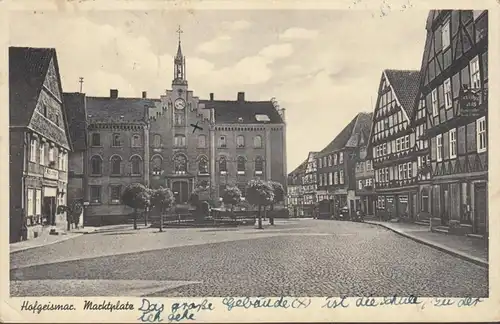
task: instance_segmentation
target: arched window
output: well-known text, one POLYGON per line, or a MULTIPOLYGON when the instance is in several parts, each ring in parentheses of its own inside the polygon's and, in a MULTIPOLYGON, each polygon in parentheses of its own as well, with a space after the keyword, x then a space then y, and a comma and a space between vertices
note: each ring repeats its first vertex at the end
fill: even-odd
POLYGON ((132 138, 132 146, 135 147, 140 147, 141 145, 141 139, 140 135, 136 134, 134 134, 132 138))
POLYGON ((255 173, 257 174, 261 174, 263 173, 264 165, 263 167, 264 162, 262 158, 263 157, 258 156, 255 160, 255 173))
POLYGON ((120 175, 121 173, 121 162, 122 160, 120 156, 119 156, 116 155, 111 158, 111 174, 114 175, 120 175))
POLYGON ((174 170, 176 174, 185 174, 187 171, 187 160, 185 156, 183 155, 177 155, 174 159, 174 170))
POLYGON ((257 148, 261 148, 262 146, 262 137, 258 135, 254 137, 254 147, 257 148))
POLYGON ((155 134, 153 137, 153 145, 156 149, 157 148, 161 147, 161 136, 159 134, 155 134))
POLYGON ((206 146, 206 136, 204 135, 199 135, 198 138, 198 148, 205 148, 206 146))
POLYGON ((162 172, 162 158, 158 155, 157 155, 153 157, 152 162, 152 174, 155 175, 160 175, 162 172))
POLYGON ((100 156, 93 156, 91 159, 91 174, 94 175, 98 175, 102 174, 102 160, 100 156))
POLYGON ((245 173, 246 165, 246 159, 244 157, 240 156, 237 159, 237 168, 238 174, 243 174, 245 173))
POLYGON ((186 139, 184 135, 175 135, 174 140, 174 146, 177 147, 185 147, 186 143, 186 139))
POLYGON ((237 148, 241 148, 245 147, 245 139, 243 135, 238 135, 236 139, 237 148))
POLYGON ((203 156, 202 156, 199 161, 198 164, 198 170, 200 174, 208 174, 208 161, 207 157, 203 156))
POLYGON ((134 156, 131 158, 132 174, 133 175, 140 175, 141 173, 141 158, 138 156, 134 156))
POLYGON ((223 155, 221 158, 220 156, 219 163, 219 169, 221 173, 227 173, 227 161, 225 157, 223 155))
POLYGON ((113 134, 113 139, 112 146, 117 147, 121 146, 121 138, 120 134, 113 134))

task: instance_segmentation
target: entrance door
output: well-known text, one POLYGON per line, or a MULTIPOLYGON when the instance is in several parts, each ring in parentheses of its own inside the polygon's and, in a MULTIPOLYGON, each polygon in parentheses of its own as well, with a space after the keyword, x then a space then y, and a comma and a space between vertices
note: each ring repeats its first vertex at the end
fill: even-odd
POLYGON ((443 226, 447 226, 449 222, 450 201, 449 196, 449 189, 448 185, 444 185, 442 192, 442 202, 443 202, 442 206, 441 223, 443 226))
POLYGON ((475 185, 474 192, 475 205, 474 222, 474 232, 478 234, 486 234, 487 216, 488 211, 487 200, 487 188, 486 183, 480 183, 475 185))
POLYGON ((186 204, 188 201, 188 182, 184 181, 174 181, 172 185, 172 190, 174 194, 176 201, 177 204, 186 204))
POLYGON ((55 225, 56 204, 56 202, 55 197, 44 197, 43 202, 43 214, 46 220, 46 225, 55 225))

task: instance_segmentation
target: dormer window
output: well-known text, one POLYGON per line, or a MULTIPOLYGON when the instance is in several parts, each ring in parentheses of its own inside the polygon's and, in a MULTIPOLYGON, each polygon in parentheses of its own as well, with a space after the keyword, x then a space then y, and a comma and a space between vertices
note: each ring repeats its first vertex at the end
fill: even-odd
POLYGON ((260 122, 269 122, 270 120, 269 116, 264 114, 256 114, 255 117, 256 120, 260 122))
POLYGON ((239 117, 238 120, 239 123, 242 123, 243 122, 243 118, 241 117, 239 117))

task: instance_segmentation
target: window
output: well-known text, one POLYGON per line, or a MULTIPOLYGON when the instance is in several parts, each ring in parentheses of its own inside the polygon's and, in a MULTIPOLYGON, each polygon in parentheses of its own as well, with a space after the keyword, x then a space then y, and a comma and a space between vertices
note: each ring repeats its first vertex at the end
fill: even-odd
POLYGON ((158 155, 157 155, 152 158, 152 174, 155 175, 160 175, 162 172, 162 158, 158 155))
POLYGON ((263 166, 264 162, 262 158, 261 157, 257 157, 255 160, 255 173, 258 174, 263 174, 263 166))
POLYGON ((387 143, 384 143, 383 146, 383 155, 386 155, 387 153, 387 143))
POLYGON ((117 147, 121 146, 122 145, 121 142, 121 138, 120 134, 113 134, 113 137, 112 146, 117 147))
POLYGON ((184 115, 182 114, 176 113, 174 116, 174 125, 177 126, 183 126, 184 124, 184 115))
POLYGON ((63 155, 61 151, 62 150, 59 150, 58 155, 58 168, 59 170, 63 170, 63 155))
MULTIPOLYGON (((41 141, 39 147, 40 163, 41 165, 45 165, 45 144, 42 142, 41 141)), ((33 162, 37 160, 33 160, 31 154, 30 156, 30 162, 31 160, 33 162)), ((36 144, 34 149, 32 145, 31 147, 31 150, 37 149, 36 148, 36 144)), ((36 159, 36 155, 35 158, 33 159, 36 159)))
POLYGON ((451 84, 451 80, 450 78, 444 81, 444 94, 445 104, 445 108, 448 109, 452 107, 452 93, 451 84))
POLYGON ((327 158, 325 155, 323 158, 323 167, 326 167, 327 165, 327 158))
POLYGON ((367 171, 371 171, 372 169, 372 164, 371 160, 367 160, 366 163, 366 169, 367 171))
POLYGON ((449 132, 449 152, 450 158, 456 158, 457 150, 456 130, 457 129, 451 129, 449 132))
POLYGON ((337 154, 334 154, 334 165, 337 165, 337 154))
POLYGON ((136 155, 131 158, 131 171, 132 175, 140 175, 141 173, 141 158, 138 156, 136 155))
POLYGON ((220 136, 219 139, 218 146, 221 148, 226 148, 227 146, 226 140, 226 136, 220 136))
POLYGON ((36 155, 37 143, 36 139, 31 139, 30 146, 30 162, 36 162, 36 155))
POLYGON ((32 216, 34 213, 34 190, 32 189, 28 189, 27 192, 27 205, 26 216, 32 216))
POLYGON ((253 140, 254 142, 254 148, 262 148, 262 137, 260 136, 255 136, 253 140))
POLYGON ((476 122, 477 142, 477 149, 478 153, 485 152, 487 149, 487 140, 486 125, 486 121, 485 117, 480 117, 476 122))
POLYGON ((339 182, 340 184, 344 184, 344 172, 345 171, 341 170, 339 172, 339 182))
POLYGON ((41 190, 36 190, 35 205, 35 215, 41 215, 41 190))
POLYGON ((364 181, 360 180, 358 182, 358 189, 363 189, 363 182, 364 181))
POLYGON ((396 141, 396 152, 398 152, 402 149, 401 146, 401 138, 397 138, 396 141))
POLYGON ((205 148, 206 146, 206 136, 204 135, 199 135, 198 138, 198 148, 205 148))
POLYGON ((320 159, 322 158, 318 159, 318 168, 322 168, 323 167, 322 164, 322 159, 320 159))
POLYGON ((335 185, 338 184, 338 172, 334 172, 334 183, 335 185))
POLYGON ((245 174, 246 165, 246 161, 244 157, 240 156, 237 159, 237 173, 241 175, 241 174, 245 174))
POLYGON ((208 174, 208 161, 207 157, 203 156, 202 156, 199 161, 198 164, 198 172, 201 174, 208 174))
POLYGON ((428 212, 429 194, 427 189, 425 187, 423 190, 422 188, 421 199, 421 211, 426 212, 428 212))
POLYGON ((405 141, 405 149, 409 149, 410 147, 410 137, 408 134, 407 137, 406 135, 404 139, 405 141))
POLYGON ((91 140, 92 146, 101 146, 100 139, 100 134, 98 133, 93 133, 91 136, 91 140))
POLYGON ((372 186, 372 179, 370 178, 368 179, 366 179, 365 187, 366 185, 366 187, 371 186, 372 186))
POLYGON ((136 134, 134 136, 133 134, 132 141, 132 147, 140 147, 142 146, 141 139, 140 135, 136 134))
POLYGON ((100 203, 101 201, 101 186, 90 186, 90 199, 92 203, 100 203))
POLYGON ((333 183, 333 175, 331 171, 329 174, 329 182, 328 180, 329 183, 327 184, 332 185, 333 183))
POLYGON ((184 135, 175 135, 174 140, 174 146, 177 147, 185 147, 186 144, 185 137, 184 135))
POLYGON ((437 89, 433 89, 431 93, 432 105, 433 116, 437 116, 438 114, 438 104, 437 89))
POLYGON ((116 155, 111 158, 111 174, 114 175, 120 175, 121 173, 121 164, 122 158, 116 155))
POLYGON ((408 162, 407 165, 407 178, 410 179, 413 177, 412 166, 412 162, 408 162))
POLYGON ((477 89, 481 88, 481 84, 479 64, 478 56, 475 56, 470 62, 470 68, 471 88, 473 89, 477 89))
POLYGON ((443 50, 447 49, 450 45, 450 24, 448 20, 442 27, 441 33, 442 35, 442 48, 443 50))
POLYGON ((49 147, 48 155, 49 163, 51 162, 55 162, 54 154, 55 152, 53 151, 55 151, 54 147, 49 147))
POLYGON ((161 146, 161 136, 159 134, 155 134, 153 137, 153 146, 156 148, 160 148, 161 146))
POLYGON ((187 158, 183 155, 177 155, 174 159, 174 172, 177 174, 185 174, 187 171, 187 158))
POLYGON ((237 148, 244 148, 245 146, 245 140, 244 136, 240 135, 238 135, 236 139, 236 142, 237 148))
POLYGON ((94 175, 101 175, 102 173, 102 160, 100 156, 93 156, 91 159, 91 174, 94 175))
POLYGON ((442 134, 438 134, 436 138, 436 158, 438 162, 442 161, 442 149, 443 145, 442 140, 442 134))
POLYGON ((339 152, 339 164, 342 164, 343 162, 343 152, 339 152))
POLYGON ((320 175, 319 182, 319 186, 323 186, 323 175, 320 175))
POLYGON ((360 164, 358 161, 356 164, 356 172, 359 172, 360 170, 360 164))
POLYGON ((121 186, 119 185, 110 185, 110 197, 111 203, 120 203, 121 199, 121 186))
POLYGON ((223 155, 219 160, 219 170, 221 174, 223 174, 227 173, 227 161, 225 157, 223 155))

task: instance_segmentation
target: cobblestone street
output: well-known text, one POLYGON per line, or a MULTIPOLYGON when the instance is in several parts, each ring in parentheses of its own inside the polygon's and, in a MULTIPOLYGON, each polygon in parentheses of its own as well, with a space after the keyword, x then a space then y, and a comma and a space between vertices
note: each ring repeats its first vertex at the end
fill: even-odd
POLYGON ((85 235, 59 243, 11 254, 11 296, 42 295, 114 295, 183 296, 261 296, 265 295, 312 296, 364 295, 385 296, 396 294, 427 297, 440 296, 461 297, 465 296, 486 297, 488 293, 488 270, 400 236, 388 230, 373 225, 347 222, 312 220, 278 221, 274 227, 268 226, 262 231, 247 226, 236 229, 170 229, 163 233, 153 229, 112 231, 85 235))

